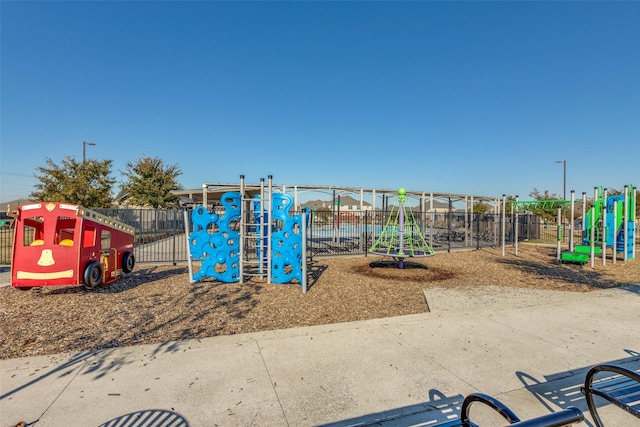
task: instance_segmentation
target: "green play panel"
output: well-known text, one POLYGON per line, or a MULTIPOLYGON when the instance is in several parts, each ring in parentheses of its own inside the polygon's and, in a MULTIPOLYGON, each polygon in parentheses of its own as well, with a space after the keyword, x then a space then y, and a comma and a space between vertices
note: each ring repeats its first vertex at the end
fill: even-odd
POLYGON ((561 255, 561 262, 571 262, 583 264, 589 262, 589 254, 585 253, 571 252, 562 252, 561 255))
MULTIPOLYGON (((591 250, 591 247, 587 245, 576 245, 574 248, 574 252, 580 254, 590 254, 591 250)), ((596 254, 600 254, 602 253, 602 249, 601 244, 599 247, 597 244, 594 248, 594 253, 596 254)))

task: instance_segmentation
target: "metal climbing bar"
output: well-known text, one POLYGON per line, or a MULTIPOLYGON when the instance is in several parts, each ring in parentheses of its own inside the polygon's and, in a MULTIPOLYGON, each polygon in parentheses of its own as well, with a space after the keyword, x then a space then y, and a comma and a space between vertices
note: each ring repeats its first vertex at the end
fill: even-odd
POLYGON ((563 207, 571 204, 571 200, 541 200, 521 201, 517 201, 507 201, 519 209, 530 210, 554 210, 559 207, 563 207))

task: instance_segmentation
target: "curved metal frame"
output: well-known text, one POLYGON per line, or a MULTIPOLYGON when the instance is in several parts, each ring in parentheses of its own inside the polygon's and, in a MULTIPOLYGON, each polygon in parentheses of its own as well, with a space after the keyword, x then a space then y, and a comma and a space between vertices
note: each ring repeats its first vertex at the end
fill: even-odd
POLYGON ((511 424, 520 421, 519 417, 508 407, 498 400, 488 395, 480 393, 473 393, 467 396, 466 396, 461 407, 461 421, 463 426, 468 427, 475 426, 471 423, 470 416, 470 408, 473 403, 478 402, 490 407, 492 409, 496 411, 511 424))
POLYGON ((604 364, 598 365, 591 368, 586 375, 583 390, 588 407, 596 427, 605 427, 597 413, 597 409, 594 398, 594 394, 615 405, 640 419, 640 410, 631 407, 607 392, 598 389, 593 387, 593 383, 597 374, 601 372, 611 372, 628 378, 637 382, 640 389, 640 374, 625 368, 614 365, 604 364))
POLYGON ((461 409, 461 425, 464 427, 477 427, 470 419, 470 408, 473 403, 479 402, 489 407, 497 412, 508 421, 511 426, 516 427, 557 427, 568 426, 584 420, 584 415, 577 407, 569 407, 561 411, 545 415, 535 418, 529 420, 521 421, 517 415, 508 407, 498 400, 488 395, 478 393, 474 393, 467 396, 464 400, 461 409))

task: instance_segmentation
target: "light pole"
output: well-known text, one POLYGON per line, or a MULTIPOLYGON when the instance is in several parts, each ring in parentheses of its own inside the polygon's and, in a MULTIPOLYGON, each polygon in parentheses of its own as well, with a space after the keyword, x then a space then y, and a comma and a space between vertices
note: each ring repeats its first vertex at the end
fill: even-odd
POLYGON ((97 144, 91 142, 83 141, 83 164, 86 160, 86 147, 87 145, 94 146, 97 144))
POLYGON ((561 162, 563 165, 563 171, 564 175, 563 182, 563 200, 566 200, 566 160, 559 160, 554 163, 560 164, 561 162))

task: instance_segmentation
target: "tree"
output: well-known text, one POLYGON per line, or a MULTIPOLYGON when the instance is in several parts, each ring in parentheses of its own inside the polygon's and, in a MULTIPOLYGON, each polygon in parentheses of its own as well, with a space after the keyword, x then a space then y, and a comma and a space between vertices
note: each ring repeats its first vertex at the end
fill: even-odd
POLYGON ((483 214, 488 212, 492 209, 491 208, 488 204, 483 202, 484 201, 475 201, 473 207, 473 212, 479 214, 483 214))
POLYGON ((33 174, 41 182, 34 185, 35 190, 28 196, 33 200, 63 202, 77 204, 90 208, 108 208, 112 206, 113 199, 112 190, 115 180, 111 175, 111 168, 112 160, 98 160, 92 159, 80 162, 71 156, 65 156, 58 166, 51 158, 46 158, 46 166, 41 166, 36 168, 40 175, 33 174))
POLYGON ((559 195, 554 193, 550 193, 548 190, 544 190, 544 192, 540 192, 537 188, 533 187, 535 188, 529 193, 529 196, 536 200, 563 200, 563 198, 559 195))
POLYGON ((166 165, 160 158, 143 157, 135 163, 129 162, 126 165, 126 171, 122 174, 128 179, 120 185, 122 190, 127 193, 130 203, 136 205, 144 207, 163 208, 173 207, 177 206, 179 198, 171 191, 183 189, 182 185, 177 182, 177 177, 183 173, 178 165, 166 165))

